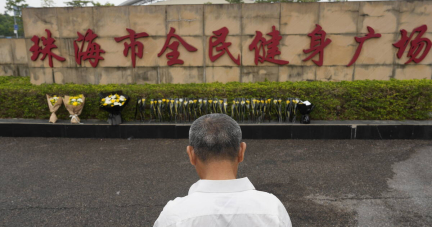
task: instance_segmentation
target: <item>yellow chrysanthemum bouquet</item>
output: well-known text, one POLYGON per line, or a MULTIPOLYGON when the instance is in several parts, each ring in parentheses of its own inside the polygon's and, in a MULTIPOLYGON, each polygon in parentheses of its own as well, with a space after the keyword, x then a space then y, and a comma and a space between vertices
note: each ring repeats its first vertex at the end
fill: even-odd
POLYGON ((78 94, 80 95, 72 96, 65 96, 64 99, 63 97, 65 106, 69 113, 71 118, 71 123, 78 124, 80 123, 80 120, 78 116, 80 115, 83 109, 85 102, 85 98, 83 94, 78 94))
POLYGON ((50 117, 49 122, 53 123, 57 123, 56 122, 58 119, 55 113, 59 108, 61 105, 63 101, 63 99, 62 98, 55 95, 51 96, 47 94, 46 95, 48 103, 48 106, 51 113, 52 113, 50 117))
POLYGON ((106 93, 101 93, 99 94, 100 100, 100 108, 108 112, 109 116, 107 122, 112 125, 117 125, 122 123, 121 112, 123 110, 124 106, 126 106, 129 101, 129 96, 122 94, 121 90, 116 92, 106 93))

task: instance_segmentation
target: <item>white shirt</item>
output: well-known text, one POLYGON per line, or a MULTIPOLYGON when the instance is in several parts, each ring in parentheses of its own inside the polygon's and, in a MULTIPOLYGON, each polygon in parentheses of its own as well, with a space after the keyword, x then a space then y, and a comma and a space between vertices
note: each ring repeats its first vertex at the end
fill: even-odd
POLYGON ((272 194, 255 190, 248 178, 243 178, 232 180, 200 180, 191 186, 188 196, 177 198, 173 201, 169 201, 154 224, 154 227, 229 227, 291 227, 292 225, 288 214, 285 208, 278 198, 272 194))

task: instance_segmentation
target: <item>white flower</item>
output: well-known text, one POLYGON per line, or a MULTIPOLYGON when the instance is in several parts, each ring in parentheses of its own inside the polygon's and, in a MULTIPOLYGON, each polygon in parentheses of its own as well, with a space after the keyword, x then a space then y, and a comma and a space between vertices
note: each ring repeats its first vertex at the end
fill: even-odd
POLYGON ((124 95, 120 96, 119 100, 121 101, 125 101, 125 97, 123 96, 124 95))
POLYGON ((116 99, 116 96, 114 95, 110 97, 113 99, 116 99))
POLYGON ((84 101, 80 98, 76 100, 79 102, 83 102, 84 101))
POLYGON ((70 100, 73 102, 74 102, 77 100, 75 99, 70 100))
POLYGON ((117 106, 121 106, 121 103, 119 102, 114 102, 114 105, 117 106))

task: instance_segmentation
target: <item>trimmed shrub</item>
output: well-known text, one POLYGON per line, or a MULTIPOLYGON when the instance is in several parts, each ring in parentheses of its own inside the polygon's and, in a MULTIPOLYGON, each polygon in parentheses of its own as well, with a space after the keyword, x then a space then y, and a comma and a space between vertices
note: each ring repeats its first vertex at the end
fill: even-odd
MULTIPOLYGON (((54 84, 32 85, 28 77, 16 77, 2 76, 0 80, 0 97, 1 103, 0 118, 25 118, 48 119, 50 115, 45 94, 57 95, 61 96, 70 95, 84 94, 86 98, 86 103, 80 119, 97 119, 106 120, 108 113, 99 109, 99 92, 108 92, 121 90, 132 98, 128 106, 126 106, 122 114, 125 120, 132 120, 135 113, 135 103, 138 97, 144 96, 149 100, 153 98, 174 98, 178 97, 201 98, 226 98, 230 101, 234 98, 242 97, 249 98, 297 97, 303 100, 308 100, 316 105, 311 115, 311 120, 420 120, 431 119, 430 114, 432 110, 432 80, 416 80, 362 81, 324 82, 317 81, 309 82, 275 82, 245 83, 233 82, 225 84, 219 83, 195 84, 170 84, 120 85, 114 84, 106 85, 54 84)), ((65 108, 61 107, 57 113, 59 119, 69 119, 65 108)))

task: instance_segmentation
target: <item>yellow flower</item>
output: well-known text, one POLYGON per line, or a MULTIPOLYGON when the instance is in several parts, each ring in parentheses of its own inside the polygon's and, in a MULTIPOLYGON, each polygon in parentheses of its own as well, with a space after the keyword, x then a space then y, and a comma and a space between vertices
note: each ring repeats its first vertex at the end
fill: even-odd
POLYGON ((193 100, 194 103, 197 103, 197 100, 193 100))
POLYGON ((105 100, 105 98, 103 98, 102 101, 103 103, 105 100))
POLYGON ((248 100, 246 100, 246 103, 249 104, 251 102, 248 100))
POLYGON ((112 99, 111 102, 112 103, 114 103, 116 101, 112 99))
POLYGON ((264 100, 261 100, 261 103, 264 103, 264 100))
POLYGON ((102 104, 105 106, 108 104, 106 103, 102 104))
POLYGON ((72 105, 77 106, 78 104, 78 102, 73 102, 72 105))
POLYGON ((170 100, 171 103, 174 103, 174 100, 170 100))
POLYGON ((219 100, 219 101, 222 105, 223 101, 223 100, 219 100))
POLYGON ((112 108, 114 105, 111 105, 112 108))
POLYGON ((208 100, 209 103, 212 103, 214 101, 212 100, 208 100))
POLYGON ((119 99, 116 99, 116 102, 119 102, 119 99))
POLYGON ((289 104, 291 102, 288 100, 287 99, 286 104, 289 104))
MULTIPOLYGON (((143 102, 145 102, 145 99, 140 100, 143 102)), ((125 100, 126 100, 126 99, 125 98, 125 100)))
POLYGON ((162 102, 166 102, 166 99, 162 99, 162 102))
POLYGON ((124 105, 124 102, 120 103, 123 105, 124 105))

